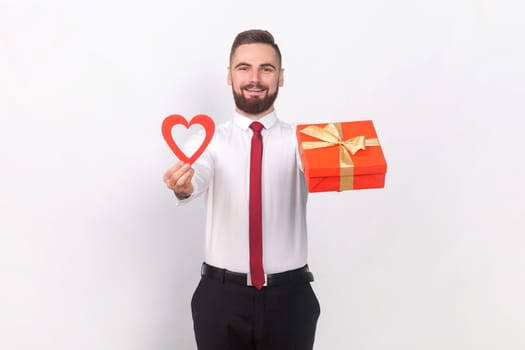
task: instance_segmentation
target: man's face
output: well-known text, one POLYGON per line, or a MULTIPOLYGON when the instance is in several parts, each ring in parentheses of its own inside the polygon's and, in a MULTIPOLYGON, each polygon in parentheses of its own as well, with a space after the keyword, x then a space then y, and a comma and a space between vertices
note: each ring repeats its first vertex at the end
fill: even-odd
POLYGON ((281 69, 279 59, 275 51, 271 45, 256 43, 241 45, 236 49, 231 59, 228 76, 228 84, 232 86, 235 102, 238 110, 242 113, 250 117, 258 117, 272 110, 274 102, 277 96, 278 88, 283 85, 283 69, 281 69))

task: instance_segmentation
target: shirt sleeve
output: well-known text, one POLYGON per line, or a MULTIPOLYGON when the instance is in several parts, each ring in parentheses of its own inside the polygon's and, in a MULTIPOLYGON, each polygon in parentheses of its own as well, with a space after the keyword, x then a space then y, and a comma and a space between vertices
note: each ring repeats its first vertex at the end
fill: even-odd
POLYGON ((300 147, 299 143, 295 135, 297 127, 297 125, 293 123, 292 127, 294 135, 294 142, 296 153, 296 160, 298 167, 300 170, 300 171, 304 173, 304 170, 301 158, 300 147))
MULTIPOLYGON (((198 197, 208 189, 214 172, 214 158, 212 149, 213 139, 212 140, 206 149, 202 154, 195 162, 192 166, 195 172, 192 179, 193 192, 188 198, 180 198, 176 195, 174 195, 176 201, 176 205, 183 205, 198 197)), ((191 156, 200 146, 204 137, 204 131, 191 137, 183 146, 183 150, 186 155, 191 156)))

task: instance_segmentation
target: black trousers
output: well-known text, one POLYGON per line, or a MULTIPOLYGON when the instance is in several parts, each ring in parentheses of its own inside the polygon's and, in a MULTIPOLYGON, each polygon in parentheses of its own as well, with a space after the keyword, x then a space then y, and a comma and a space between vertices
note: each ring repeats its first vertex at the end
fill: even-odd
POLYGON ((319 304, 309 282, 297 284, 270 286, 258 290, 253 287, 215 280, 203 277, 192 297, 191 306, 197 345, 199 350, 311 350, 313 346, 316 326, 320 311, 319 304))

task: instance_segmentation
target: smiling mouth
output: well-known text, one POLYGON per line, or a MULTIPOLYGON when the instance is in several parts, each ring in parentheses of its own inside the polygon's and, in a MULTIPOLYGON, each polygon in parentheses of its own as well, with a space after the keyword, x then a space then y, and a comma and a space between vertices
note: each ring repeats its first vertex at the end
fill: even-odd
POLYGON ((249 96, 252 97, 258 97, 264 94, 267 90, 267 89, 259 87, 245 87, 247 88, 243 88, 244 93, 249 96))
POLYGON ((243 90, 252 93, 259 93, 263 92, 267 90, 267 88, 261 85, 255 84, 250 84, 243 87, 243 90))

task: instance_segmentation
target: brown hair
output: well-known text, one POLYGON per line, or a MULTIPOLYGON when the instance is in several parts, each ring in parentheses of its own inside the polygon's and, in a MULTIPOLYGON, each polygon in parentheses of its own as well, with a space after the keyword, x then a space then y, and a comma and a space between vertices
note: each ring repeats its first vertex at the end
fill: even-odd
POLYGON ((265 30, 252 29, 252 30, 243 31, 237 35, 232 45, 230 53, 230 63, 236 49, 241 45, 258 43, 267 44, 273 47, 278 57, 279 63, 280 65, 282 59, 280 50, 278 46, 275 42, 273 35, 269 32, 265 30))

